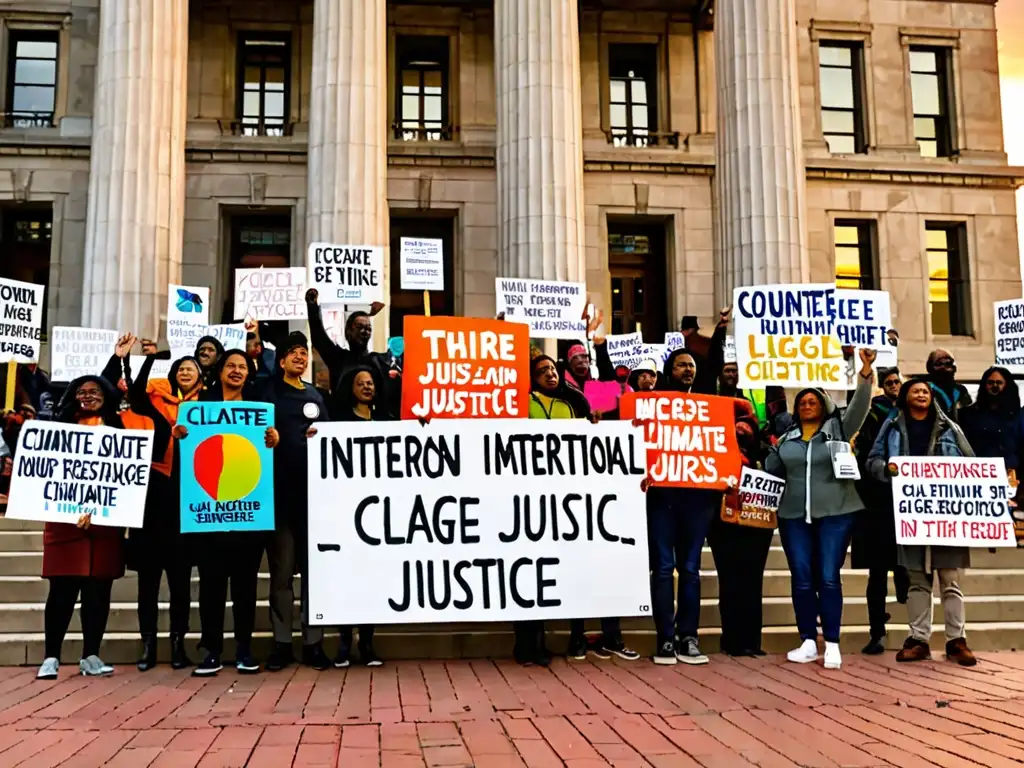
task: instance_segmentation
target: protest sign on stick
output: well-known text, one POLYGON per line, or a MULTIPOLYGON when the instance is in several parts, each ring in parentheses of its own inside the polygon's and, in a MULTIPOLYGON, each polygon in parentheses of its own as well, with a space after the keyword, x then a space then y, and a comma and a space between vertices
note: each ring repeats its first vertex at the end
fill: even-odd
POLYGON ((249 401, 226 402, 186 402, 180 407, 177 424, 186 426, 188 436, 178 441, 181 469, 181 533, 199 533, 219 531, 272 531, 275 526, 274 508, 273 451, 265 446, 266 429, 274 426, 274 405, 249 401))
POLYGON ((653 486, 697 488, 725 490, 731 477, 738 483, 741 470, 741 460, 735 433, 735 416, 732 398, 671 392, 629 393, 620 400, 620 419, 642 421, 647 445, 647 469, 653 486))
POLYGON ((51 351, 51 381, 65 383, 86 375, 100 375, 114 351, 118 338, 118 331, 75 327, 55 326, 52 331, 50 343, 51 351))
POLYGON ((443 240, 437 239, 404 238, 400 238, 400 250, 401 286, 402 290, 444 291, 443 240))
POLYGON ((204 286, 182 286, 171 284, 168 288, 168 302, 166 324, 166 334, 169 347, 173 348, 186 347, 194 348, 197 341, 204 333, 209 324, 209 288, 204 286))
POLYGON ((584 340, 587 336, 587 322, 583 317, 587 303, 586 287, 583 283, 507 278, 498 277, 496 281, 496 308, 499 315, 503 314, 506 321, 529 324, 531 338, 542 338, 584 340))
POLYGON ((527 418, 529 407, 529 335, 526 326, 496 320, 442 316, 434 317, 406 316, 405 321, 405 341, 401 415, 402 419, 435 418, 527 418))
POLYGON ((628 334, 610 335, 606 337, 606 349, 611 363, 616 366, 624 365, 631 368, 635 367, 632 363, 638 363, 644 347, 644 342, 640 331, 628 334))
POLYGON ((975 547, 1005 547, 1016 546, 1014 523, 1009 507, 1011 492, 1003 458, 915 457, 898 457, 890 460, 886 469, 891 479, 897 543, 907 545, 925 545, 975 547))
POLYGON ((32 363, 38 361, 40 348, 42 315, 45 290, 44 286, 36 284, 7 279, 0 279, 0 307, 2 307, 2 319, 0 319, 0 362, 32 363))
POLYGON ((100 426, 87 426, 34 420, 26 423, 21 430, 15 455, 7 518, 73 524, 83 515, 90 515, 92 524, 117 527, 142 528, 153 452, 153 432, 100 426))
POLYGON ((309 445, 309 577, 311 624, 328 625, 464 622, 644 615, 650 614, 649 562, 641 485, 645 470, 642 435, 627 422, 535 421, 521 419, 415 422, 324 423, 309 445), (339 584, 357 584, 360 589, 337 589, 339 584))
POLYGON ((762 471, 744 467, 738 487, 725 493, 721 517, 723 521, 750 527, 773 529, 777 527, 777 512, 785 486, 784 480, 762 471))
POLYGON ((305 300, 306 282, 306 270, 302 267, 235 269, 234 302, 233 317, 240 322, 249 318, 259 321, 306 320, 307 312, 305 300))
POLYGON ((995 302, 994 308, 996 364, 1008 368, 1011 373, 1018 374, 1024 373, 1024 299, 1013 299, 1011 300, 995 302))
POLYGON ((318 290, 320 304, 370 304, 384 301, 384 253, 382 247, 363 245, 337 245, 326 243, 312 243, 307 251, 307 286, 318 290))

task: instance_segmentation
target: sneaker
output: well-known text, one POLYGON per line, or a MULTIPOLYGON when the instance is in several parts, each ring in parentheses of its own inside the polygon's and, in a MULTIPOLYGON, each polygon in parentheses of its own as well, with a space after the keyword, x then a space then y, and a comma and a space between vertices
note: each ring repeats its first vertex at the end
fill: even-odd
POLYGON ((294 660, 293 650, 291 644, 287 643, 277 643, 274 649, 268 657, 265 666, 267 671, 274 672, 281 671, 290 665, 294 660))
POLYGON ((685 664, 694 665, 702 665, 710 663, 708 657, 700 652, 697 638, 687 637, 676 642, 675 649, 675 654, 677 659, 685 664))
POLYGON ((216 676, 223 668, 219 654, 209 653, 197 667, 192 671, 192 676, 199 677, 216 676))
POLYGON ((47 657, 38 670, 36 680, 55 680, 58 678, 59 664, 59 660, 54 657, 47 657))
POLYGON ((824 663, 824 669, 837 670, 841 668, 842 660, 841 651, 837 642, 826 642, 825 646, 824 663))
POLYGON ((634 661, 640 659, 640 654, 634 650, 626 646, 622 639, 614 643, 602 643, 602 651, 609 656, 614 655, 628 661, 634 661))
POLYGON ((331 667, 332 663, 323 650, 321 642, 310 645, 304 645, 302 653, 302 663, 317 671, 323 671, 331 667))
POLYGON ((678 661, 676 657, 675 646, 674 642, 670 640, 659 644, 652 661, 657 665, 676 665, 678 661))
POLYGON ((568 660, 577 661, 581 661, 586 659, 588 648, 588 643, 585 637, 579 636, 577 637, 570 637, 569 643, 565 655, 568 660))
POLYGON ((364 645, 360 644, 359 649, 359 654, 361 662, 368 667, 379 667, 383 665, 383 661, 376 653, 372 645, 364 645))
POLYGON ((807 663, 811 663, 817 660, 819 656, 816 640, 812 639, 803 640, 801 646, 787 653, 787 658, 789 662, 802 664, 807 663))
POLYGON ((607 651, 602 643, 598 641, 588 642, 587 650, 587 654, 601 660, 611 660, 612 654, 608 651, 607 651))
POLYGON ((896 654, 896 662, 912 662, 930 660, 931 656, 929 644, 913 638, 908 638, 904 643, 902 649, 896 654))
POLYGON ((959 638, 946 643, 946 656, 948 660, 954 661, 961 666, 970 667, 977 665, 977 659, 966 643, 965 638, 959 638))
POLYGON ((257 674, 262 670, 259 662, 255 660, 248 648, 239 648, 236 654, 236 670, 241 674, 257 674))
POLYGON ((350 649, 346 646, 342 646, 336 655, 332 663, 333 667, 337 669, 344 669, 349 667, 351 663, 350 656, 350 649))
POLYGON ((114 668, 106 664, 97 655, 91 655, 80 660, 79 665, 80 674, 86 676, 104 676, 113 674, 114 668))
POLYGON ((882 655, 885 651, 885 647, 883 642, 884 636, 880 637, 882 638, 871 637, 869 644, 868 642, 860 652, 865 655, 882 655))

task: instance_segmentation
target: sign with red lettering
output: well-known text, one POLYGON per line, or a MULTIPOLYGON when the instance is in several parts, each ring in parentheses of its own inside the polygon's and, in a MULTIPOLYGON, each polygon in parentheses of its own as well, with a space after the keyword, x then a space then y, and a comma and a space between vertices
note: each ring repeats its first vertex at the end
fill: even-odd
POLYGON ((970 547, 1015 547, 1016 540, 1009 502, 1013 495, 1002 458, 917 457, 898 457, 890 460, 886 469, 891 479, 897 540, 898 544, 970 547))
POLYGON ((725 493, 720 519, 724 522, 739 524, 743 526, 773 529, 777 527, 777 512, 785 486, 785 480, 759 470, 743 467, 739 485, 725 493))
POLYGON ((644 432, 648 447, 647 458, 648 475, 653 486, 700 488, 726 490, 730 476, 738 482, 741 472, 741 459, 736 439, 733 398, 669 392, 649 393, 628 393, 620 400, 620 416, 623 420, 638 419, 644 423, 644 432))
POLYGON ((401 419, 427 418, 527 418, 529 405, 529 329, 527 325, 488 319, 439 316, 406 316, 404 328, 405 346, 401 412, 401 419))

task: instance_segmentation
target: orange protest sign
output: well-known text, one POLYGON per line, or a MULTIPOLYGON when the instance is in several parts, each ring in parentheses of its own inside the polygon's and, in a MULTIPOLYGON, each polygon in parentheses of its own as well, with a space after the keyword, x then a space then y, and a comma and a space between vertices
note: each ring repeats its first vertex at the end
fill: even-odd
POLYGON ((735 418, 732 398, 669 392, 627 393, 620 402, 620 418, 625 419, 639 419, 644 425, 644 433, 647 444, 647 461, 648 475, 653 486, 699 488, 722 490, 727 488, 729 476, 739 479, 742 467, 735 431, 735 418))
POLYGON ((404 323, 405 346, 401 409, 401 419, 432 418, 527 418, 529 403, 529 325, 489 319, 436 316, 406 316, 404 323))

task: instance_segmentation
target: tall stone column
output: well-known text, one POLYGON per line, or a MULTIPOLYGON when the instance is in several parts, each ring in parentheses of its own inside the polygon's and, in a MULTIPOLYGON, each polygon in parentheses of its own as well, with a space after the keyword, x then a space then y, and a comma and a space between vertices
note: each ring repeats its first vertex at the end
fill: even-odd
MULTIPOLYGON (((308 194, 306 218, 306 244, 316 242, 385 246, 385 297, 389 292, 389 212, 387 196, 387 41, 385 0, 315 0, 308 153, 308 194)), ((385 313, 374 320, 380 338, 387 326, 385 313)))
POLYGON ((808 278, 805 175, 799 110, 796 26, 794 0, 720 0, 715 4, 714 33, 717 94, 716 167, 717 265, 720 300, 731 301, 731 289, 738 285, 803 282, 808 278))
POLYGON ((168 283, 180 281, 184 207, 188 0, 101 0, 98 60, 92 132, 81 323, 85 326, 130 331, 157 339, 161 330, 161 317, 166 311, 168 283))
POLYGON ((499 275, 585 282, 583 182, 579 36, 576 0, 495 0, 495 49, 496 67, 498 220, 499 234, 499 275))

